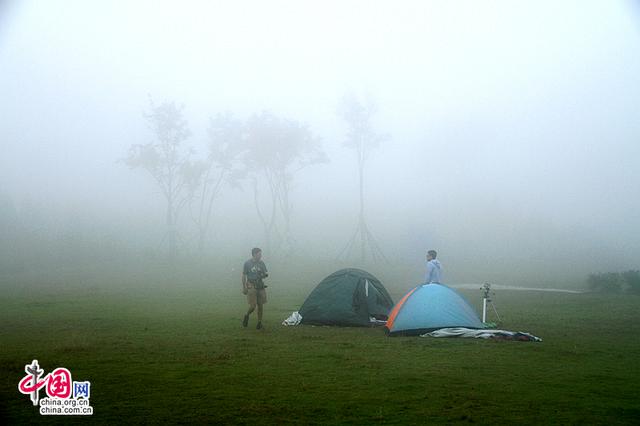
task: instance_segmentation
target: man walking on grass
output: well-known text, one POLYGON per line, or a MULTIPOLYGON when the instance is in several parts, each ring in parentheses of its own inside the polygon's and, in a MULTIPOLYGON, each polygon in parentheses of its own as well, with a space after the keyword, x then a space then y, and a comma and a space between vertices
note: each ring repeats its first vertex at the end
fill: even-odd
POLYGON ((266 286, 262 280, 268 276, 268 272, 265 263, 261 260, 263 251, 259 248, 253 248, 251 252, 252 257, 244 263, 242 275, 242 288, 243 294, 247 295, 247 300, 249 305, 249 309, 243 319, 243 327, 247 327, 250 314, 254 311, 257 305, 257 312, 258 320, 256 328, 261 330, 262 326, 263 306, 267 301, 266 286))

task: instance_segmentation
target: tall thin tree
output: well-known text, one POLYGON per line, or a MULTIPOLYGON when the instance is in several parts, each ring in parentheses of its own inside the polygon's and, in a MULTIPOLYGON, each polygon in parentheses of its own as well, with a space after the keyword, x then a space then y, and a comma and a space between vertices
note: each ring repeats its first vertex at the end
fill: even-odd
POLYGON ((238 165, 238 160, 243 148, 242 144, 243 124, 240 120, 234 119, 231 113, 220 113, 210 119, 209 123, 207 144, 208 152, 206 159, 199 161, 194 165, 201 174, 201 179, 196 182, 200 185, 190 188, 196 193, 190 204, 191 215, 196 225, 198 233, 198 250, 202 254, 211 229, 214 203, 227 183, 235 187, 242 173, 238 165))
POLYGON ((373 129, 371 121, 373 115, 377 112, 377 108, 372 99, 368 96, 361 100, 352 94, 346 94, 339 105, 338 116, 345 120, 348 127, 347 136, 344 145, 349 148, 354 149, 357 161, 359 182, 359 209, 358 222, 354 234, 340 253, 339 258, 351 257, 354 250, 359 246, 360 260, 361 264, 365 262, 369 254, 374 262, 381 260, 386 261, 386 257, 368 228, 365 217, 364 190, 364 175, 365 165, 372 150, 378 147, 382 141, 387 140, 390 136, 376 133, 373 129))
POLYGON ((192 194, 189 188, 194 186, 200 174, 194 167, 194 163, 190 161, 191 151, 184 146, 184 142, 188 139, 191 133, 183 113, 184 106, 178 106, 173 102, 166 102, 156 104, 150 99, 149 111, 144 115, 154 135, 154 140, 145 144, 135 144, 131 146, 125 162, 131 169, 143 169, 151 175, 159 187, 166 202, 165 218, 166 222, 166 232, 163 241, 167 244, 169 253, 173 258, 177 253, 178 232, 177 225, 179 216, 192 194))
POLYGON ((291 254, 295 243, 291 227, 293 204, 291 198, 291 191, 296 174, 308 166, 329 161, 320 146, 320 141, 314 137, 308 127, 294 120, 280 118, 268 112, 264 112, 253 116, 248 120, 246 128, 246 142, 245 163, 253 184, 254 196, 257 213, 263 226, 267 247, 271 249, 284 247, 285 254, 291 254), (269 201, 266 209, 261 202, 261 190, 266 186, 269 201))

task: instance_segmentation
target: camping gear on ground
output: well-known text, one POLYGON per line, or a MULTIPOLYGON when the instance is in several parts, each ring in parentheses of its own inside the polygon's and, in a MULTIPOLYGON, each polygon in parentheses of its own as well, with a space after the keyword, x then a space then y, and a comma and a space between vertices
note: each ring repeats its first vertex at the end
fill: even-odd
POLYGON ((337 271, 323 279, 309 295, 296 316, 294 312, 282 325, 297 325, 297 323, 319 325, 358 326, 383 325, 387 319, 390 311, 394 304, 392 299, 383 285, 375 276, 363 270, 352 268, 337 271))
POLYGON ((418 335, 442 328, 455 327, 461 327, 481 329, 483 325, 476 313, 463 296, 453 289, 445 285, 432 283, 420 285, 407 293, 392 309, 385 327, 390 336, 405 335, 418 335))
POLYGON ((302 319, 301 314, 300 316, 299 311, 295 311, 286 319, 282 322, 282 325, 287 326, 294 326, 299 325, 302 319))
POLYGON ((498 321, 502 321, 501 320, 494 303, 493 302, 491 295, 496 293, 491 293, 491 285, 486 281, 480 289, 483 293, 483 302, 482 317, 482 321, 486 326, 487 322, 486 320, 487 316, 487 307, 489 303, 492 307, 498 321))
POLYGON ((421 335, 421 337, 467 337, 488 339, 501 340, 529 341, 540 342, 543 340, 542 339, 531 334, 523 332, 514 332, 505 330, 491 329, 485 329, 481 330, 458 327, 456 328, 446 328, 440 329, 421 335))

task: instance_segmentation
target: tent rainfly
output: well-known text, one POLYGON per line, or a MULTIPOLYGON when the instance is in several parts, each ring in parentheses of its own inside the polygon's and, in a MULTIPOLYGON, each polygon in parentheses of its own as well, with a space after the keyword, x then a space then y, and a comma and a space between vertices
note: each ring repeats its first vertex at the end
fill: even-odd
POLYGON ((385 327, 390 336, 405 335, 417 335, 448 327, 463 327, 475 329, 482 329, 483 325, 476 313, 463 296, 448 286, 440 284, 423 284, 409 291, 392 309, 385 327))
POLYGON ((393 305, 393 301, 385 288, 377 278, 364 270, 350 268, 337 271, 322 280, 310 294, 299 310, 302 324, 350 326, 367 326, 375 324, 384 324, 393 305))

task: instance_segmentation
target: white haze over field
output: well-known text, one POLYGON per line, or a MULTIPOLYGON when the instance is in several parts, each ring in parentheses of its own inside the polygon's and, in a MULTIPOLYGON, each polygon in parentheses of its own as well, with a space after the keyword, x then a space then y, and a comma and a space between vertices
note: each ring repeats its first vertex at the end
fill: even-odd
MULTIPOLYGON (((242 120, 263 110, 308 124, 331 161, 302 170, 292 184, 292 229, 301 252, 310 258, 334 259, 354 232, 358 213, 358 177, 354 151, 344 146, 347 128, 336 112, 344 94, 370 95, 378 105, 373 128, 392 137, 373 152, 365 168, 366 223, 393 265, 410 265, 420 272, 426 249, 437 248, 451 282, 476 282, 494 279, 506 284, 583 280, 588 273, 640 268, 640 9, 633 1, 185 1, 8 1, 0 2, 0 228, 5 271, 23 264, 36 267, 29 244, 40 245, 43 238, 63 245, 81 241, 136 253, 157 250, 164 233, 164 200, 148 175, 123 164, 131 145, 151 142, 154 136, 144 118, 150 100, 181 103, 192 134, 186 143, 204 157, 208 118, 226 110, 242 120)), ((215 257, 246 258, 250 247, 265 245, 248 183, 242 190, 226 187, 215 206, 214 223, 208 249, 215 257)), ((181 223, 182 253, 193 253, 190 224, 186 215, 181 223)))

